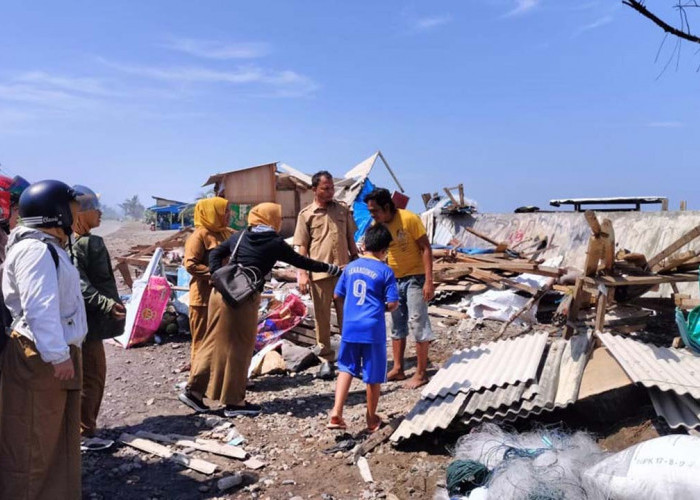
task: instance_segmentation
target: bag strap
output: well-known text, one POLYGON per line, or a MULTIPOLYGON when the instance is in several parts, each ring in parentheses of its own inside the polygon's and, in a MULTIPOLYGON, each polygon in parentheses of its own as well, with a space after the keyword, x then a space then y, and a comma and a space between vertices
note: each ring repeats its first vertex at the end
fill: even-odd
POLYGON ((233 261, 237 262, 237 255, 238 249, 245 234, 246 229, 243 229, 240 235, 236 245, 232 253, 231 258, 233 261))
POLYGON ((47 246, 55 265, 55 268, 58 269, 59 265, 59 257, 56 249, 51 243, 47 242, 45 242, 47 246))

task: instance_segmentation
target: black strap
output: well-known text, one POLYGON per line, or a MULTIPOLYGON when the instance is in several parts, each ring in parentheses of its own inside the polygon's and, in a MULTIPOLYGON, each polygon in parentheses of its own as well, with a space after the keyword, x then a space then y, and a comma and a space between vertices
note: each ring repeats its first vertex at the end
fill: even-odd
POLYGON ((58 269, 59 265, 59 257, 56 248, 51 243, 45 242, 51 255, 55 265, 56 269, 58 269))
POLYGON ((239 234, 240 234, 236 245, 232 253, 231 258, 232 262, 237 262, 237 257, 238 249, 245 234, 246 230, 247 229, 243 229, 239 234))

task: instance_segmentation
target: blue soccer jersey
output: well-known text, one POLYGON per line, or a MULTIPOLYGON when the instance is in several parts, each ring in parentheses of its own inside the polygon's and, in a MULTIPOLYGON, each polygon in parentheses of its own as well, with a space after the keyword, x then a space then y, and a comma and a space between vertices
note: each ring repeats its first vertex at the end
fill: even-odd
POLYGON ((397 284, 394 274, 390 267, 373 257, 363 257, 348 264, 336 285, 335 292, 337 296, 344 297, 342 340, 346 342, 367 343, 386 343, 385 308, 385 303, 399 301, 397 284))

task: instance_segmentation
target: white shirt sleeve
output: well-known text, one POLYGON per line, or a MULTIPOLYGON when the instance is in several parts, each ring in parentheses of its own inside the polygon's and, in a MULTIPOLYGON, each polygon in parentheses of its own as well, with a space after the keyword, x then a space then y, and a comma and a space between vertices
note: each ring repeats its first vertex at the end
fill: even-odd
POLYGON ((34 336, 37 349, 43 361, 48 363, 57 364, 70 359, 70 350, 64 338, 63 329, 61 322, 60 304, 58 292, 58 275, 55 263, 46 245, 30 245, 21 257, 16 260, 14 268, 16 282, 25 319, 31 332, 34 336))

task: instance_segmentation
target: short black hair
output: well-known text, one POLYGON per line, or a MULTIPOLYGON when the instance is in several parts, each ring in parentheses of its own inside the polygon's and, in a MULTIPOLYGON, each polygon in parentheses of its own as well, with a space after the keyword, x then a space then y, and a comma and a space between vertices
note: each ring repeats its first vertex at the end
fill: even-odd
POLYGON ((376 224, 369 227, 365 233, 364 244, 366 250, 372 252, 381 252, 388 249, 393 239, 389 230, 383 224, 376 224))
POLYGON ((376 188, 364 197, 364 202, 367 203, 370 201, 374 201, 378 205, 384 209, 388 206, 392 213, 396 211, 396 207, 392 199, 391 194, 388 189, 382 188, 376 188))
POLYGON ((312 176, 312 187, 314 188, 318 187, 318 186, 320 182, 324 177, 329 179, 329 180, 333 181, 333 177, 331 173, 325 170, 323 170, 316 173, 312 176))

